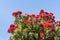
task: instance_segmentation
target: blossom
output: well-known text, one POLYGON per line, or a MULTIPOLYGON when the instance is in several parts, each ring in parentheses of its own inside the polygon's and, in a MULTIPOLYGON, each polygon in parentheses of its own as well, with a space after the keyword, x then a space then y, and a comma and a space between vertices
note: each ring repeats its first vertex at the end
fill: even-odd
POLYGON ((36 19, 40 17, 38 16, 33 17, 36 18, 36 19))
POLYGON ((41 24, 43 28, 49 28, 47 27, 52 28, 54 27, 52 23, 46 22, 44 22, 41 24))
POLYGON ((42 8, 40 11, 40 14, 44 12, 44 10, 42 8))
POLYGON ((20 11, 16 11, 18 12, 13 12, 12 15, 13 16, 20 14, 22 14, 22 12, 20 11))
POLYGON ((40 14, 37 15, 36 14, 34 18, 38 19, 39 17, 40 19, 40 14))
POLYGON ((40 38, 43 38, 44 37, 44 33, 41 31, 39 34, 40 38))
POLYGON ((48 24, 49 28, 52 28, 53 30, 54 27, 52 23, 50 23, 48 24))
POLYGON ((10 27, 14 27, 15 25, 14 24, 10 24, 10 27))
POLYGON ((25 20, 25 24, 30 24, 32 22, 29 20, 25 20))
POLYGON ((22 14, 22 11, 17 11, 18 14, 22 14))
POLYGON ((54 15, 51 13, 49 13, 48 16, 52 17, 54 15))
POLYGON ((48 14, 46 13, 44 13, 39 15, 41 16, 39 17, 43 18, 48 16, 48 14))
POLYGON ((41 24, 43 28, 47 28, 48 26, 48 22, 45 22, 41 24))
POLYGON ((18 27, 17 25, 11 24, 8 30, 8 33, 10 33, 18 27))
POLYGON ((8 33, 11 33, 13 30, 14 29, 10 27, 8 30, 8 33))
POLYGON ((36 15, 32 14, 30 15, 33 17, 36 15))
POLYGON ((43 17, 47 17, 49 15, 45 13, 44 12, 43 17))
POLYGON ((13 12, 12 15, 13 16, 17 15, 17 12, 13 12))

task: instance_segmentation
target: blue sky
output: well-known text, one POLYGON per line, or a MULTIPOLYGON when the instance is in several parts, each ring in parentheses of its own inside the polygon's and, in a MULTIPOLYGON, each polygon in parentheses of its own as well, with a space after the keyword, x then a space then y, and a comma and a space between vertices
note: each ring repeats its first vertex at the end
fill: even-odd
POLYGON ((11 14, 13 11, 22 10, 23 14, 26 13, 30 13, 28 14, 33 13, 35 14, 40 12, 38 11, 41 9, 43 9, 48 12, 53 12, 55 16, 55 20, 59 20, 60 18, 60 7, 59 3, 60 5, 60 0, 0 0, 0 40, 8 40, 8 38, 12 35, 8 33, 7 30, 8 29, 10 24, 13 23, 14 19, 15 18, 11 16, 11 14))

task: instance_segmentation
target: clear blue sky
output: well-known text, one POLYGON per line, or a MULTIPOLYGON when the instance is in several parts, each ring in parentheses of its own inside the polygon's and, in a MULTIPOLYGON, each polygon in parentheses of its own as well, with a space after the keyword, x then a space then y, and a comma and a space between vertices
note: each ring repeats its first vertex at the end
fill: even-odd
POLYGON ((14 17, 11 16, 11 14, 13 11, 22 10, 23 13, 35 13, 35 14, 39 12, 40 9, 43 9, 48 12, 53 12, 56 18, 55 19, 55 20, 59 20, 60 18, 60 0, 0 0, 0 40, 8 40, 8 38, 12 35, 8 33, 7 34, 7 29, 8 29, 10 24, 13 23, 14 17))

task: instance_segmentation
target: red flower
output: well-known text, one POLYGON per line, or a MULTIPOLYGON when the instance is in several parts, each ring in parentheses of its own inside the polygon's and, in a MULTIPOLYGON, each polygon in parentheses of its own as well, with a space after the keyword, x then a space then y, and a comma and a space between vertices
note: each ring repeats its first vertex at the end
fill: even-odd
POLYGON ((48 15, 48 16, 52 17, 53 16, 50 12, 48 15))
POLYGON ((12 24, 11 23, 10 27, 14 27, 16 25, 12 24))
POLYGON ((44 37, 44 33, 41 31, 39 34, 40 38, 43 38, 44 37))
POLYGON ((43 14, 40 14, 41 18, 46 17, 49 15, 46 13, 43 14))
POLYGON ((22 12, 20 11, 16 11, 18 12, 13 12, 12 15, 13 16, 20 14, 22 14, 22 12))
POLYGON ((43 17, 46 17, 49 16, 45 13, 44 12, 43 17))
POLYGON ((54 28, 53 24, 49 22, 45 22, 41 24, 43 28, 46 28, 51 27, 49 28, 54 28))
POLYGON ((33 14, 30 16, 34 17, 36 15, 33 14))
POLYGON ((13 24, 11 24, 9 30, 8 28, 8 33, 10 33, 18 27, 19 26, 17 26, 13 24))
POLYGON ((54 27, 52 23, 49 23, 48 26, 53 29, 54 27))
POLYGON ((44 14, 48 14, 48 12, 44 12, 44 14))
POLYGON ((13 16, 17 15, 18 13, 17 12, 13 12, 12 15, 13 16))
POLYGON ((45 22, 41 24, 43 28, 47 28, 48 26, 48 22, 45 22))
POLYGON ((52 15, 54 14, 50 12, 51 16, 52 15))
POLYGON ((14 30, 13 29, 11 26, 8 30, 8 33, 10 33, 14 30))
POLYGON ((40 12, 40 14, 44 12, 45 11, 41 9, 40 12))
POLYGON ((30 24, 32 22, 30 20, 26 20, 25 23, 26 24, 30 24))
POLYGON ((18 14, 22 14, 22 11, 17 11, 18 14))
POLYGON ((35 16, 36 19, 40 17, 39 16, 35 16))
POLYGON ((38 19, 40 16, 40 14, 39 14, 34 17, 34 18, 38 19))

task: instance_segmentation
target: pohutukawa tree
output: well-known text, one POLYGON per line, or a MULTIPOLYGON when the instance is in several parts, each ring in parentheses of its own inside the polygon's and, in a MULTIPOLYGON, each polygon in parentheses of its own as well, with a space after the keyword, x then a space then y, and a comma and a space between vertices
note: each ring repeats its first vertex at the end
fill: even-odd
POLYGON ((10 24, 10 27, 8 29, 8 33, 11 33, 12 35, 10 38, 10 40, 60 40, 60 21, 56 21, 54 20, 55 16, 54 17, 53 13, 49 12, 45 12, 44 10, 40 10, 39 14, 35 15, 33 14, 29 14, 31 15, 27 14, 23 15, 21 11, 14 12, 13 11, 12 16, 14 16, 15 19, 13 24, 10 24))

